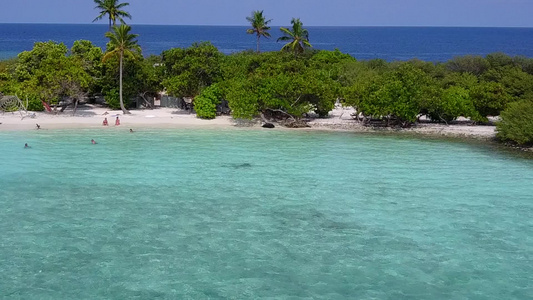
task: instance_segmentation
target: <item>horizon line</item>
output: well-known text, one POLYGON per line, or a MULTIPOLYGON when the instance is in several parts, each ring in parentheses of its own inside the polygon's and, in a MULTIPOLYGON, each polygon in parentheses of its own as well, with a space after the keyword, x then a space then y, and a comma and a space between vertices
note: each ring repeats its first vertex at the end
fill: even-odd
MULTIPOLYGON (((523 26, 490 26, 468 25, 459 26, 461 25, 307 25, 304 27, 339 27, 372 28, 380 27, 381 28, 506 28, 529 29, 533 29, 533 27, 523 26)), ((211 27, 248 27, 249 25, 214 24, 160 24, 126 23, 127 25, 134 26, 188 26, 211 27)), ((8 22, 10 23, 0 22, 0 25, 12 24, 27 25, 87 25, 108 26, 108 24, 100 23, 66 23, 44 22, 8 22)), ((289 25, 273 25, 270 27, 286 27, 289 25)))

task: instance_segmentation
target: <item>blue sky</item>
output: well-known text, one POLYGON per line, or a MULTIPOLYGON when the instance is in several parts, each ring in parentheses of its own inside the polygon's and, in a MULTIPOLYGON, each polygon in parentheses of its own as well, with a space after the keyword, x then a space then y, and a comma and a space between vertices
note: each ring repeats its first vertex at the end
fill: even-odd
MULTIPOLYGON (((264 10, 266 17, 273 19, 271 24, 275 26, 288 25, 292 17, 300 17, 305 26, 434 26, 533 27, 533 0, 266 0, 262 1, 252 0, 129 0, 130 5, 127 9, 134 18, 128 24, 165 24, 188 25, 247 25, 245 18, 253 10, 264 10)), ((0 7, 0 23, 91 23, 97 14, 92 0, 2 0, 0 7)))

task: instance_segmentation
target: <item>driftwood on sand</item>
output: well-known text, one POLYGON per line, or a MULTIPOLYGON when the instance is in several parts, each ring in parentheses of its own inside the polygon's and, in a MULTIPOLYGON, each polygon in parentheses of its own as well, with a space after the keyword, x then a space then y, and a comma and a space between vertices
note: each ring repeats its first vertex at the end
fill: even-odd
MULTIPOLYGON (((260 113, 261 120, 266 124, 267 123, 273 124, 271 123, 277 122, 279 125, 290 128, 299 128, 310 127, 305 120, 296 117, 280 109, 272 109, 268 108, 260 113)), ((273 127, 268 127, 271 128, 273 127)))

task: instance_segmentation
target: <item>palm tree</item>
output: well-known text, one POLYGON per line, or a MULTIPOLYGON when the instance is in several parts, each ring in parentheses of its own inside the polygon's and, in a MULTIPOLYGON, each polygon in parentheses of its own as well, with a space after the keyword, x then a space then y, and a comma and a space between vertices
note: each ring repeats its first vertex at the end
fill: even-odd
POLYGON ((111 31, 112 26, 115 26, 117 19, 122 23, 125 24, 125 22, 122 17, 126 17, 131 19, 131 15, 127 12, 120 9, 130 4, 126 2, 122 3, 119 3, 119 0, 94 0, 94 3, 98 5, 94 8, 100 10, 100 14, 92 21, 94 22, 101 19, 106 15, 108 15, 109 21, 109 27, 111 31))
POLYGON ((271 29, 267 25, 273 20, 266 20, 264 16, 263 15, 263 11, 253 11, 251 16, 246 18, 250 23, 252 27, 253 28, 247 29, 247 33, 250 34, 256 34, 257 36, 257 52, 259 53, 260 52, 259 47, 260 41, 260 37, 263 36, 267 38, 268 38, 272 35, 267 31, 271 29))
POLYGON ((140 47, 135 39, 139 35, 135 34, 130 34, 131 27, 122 23, 120 26, 113 26, 113 32, 108 32, 104 35, 109 38, 108 49, 102 59, 103 62, 112 57, 119 56, 119 88, 120 106, 124 114, 130 114, 130 112, 125 108, 123 100, 123 92, 122 94, 123 86, 122 82, 123 74, 123 58, 125 55, 134 59, 136 54, 140 55, 141 51, 140 47))
POLYGON ((281 51, 288 50, 292 50, 296 54, 304 52, 305 48, 312 47, 312 46, 309 42, 309 35, 307 29, 303 29, 303 24, 298 17, 291 20, 292 28, 292 32, 290 29, 282 27, 280 29, 284 35, 276 41, 290 41, 282 47, 281 51))

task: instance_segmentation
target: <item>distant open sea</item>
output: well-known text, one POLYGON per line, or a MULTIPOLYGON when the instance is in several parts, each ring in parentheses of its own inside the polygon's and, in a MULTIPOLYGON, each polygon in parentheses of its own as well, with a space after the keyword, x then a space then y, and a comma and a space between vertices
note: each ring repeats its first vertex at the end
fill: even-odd
MULTIPOLYGON (((310 34, 310 41, 316 49, 332 50, 336 48, 361 60, 380 58, 388 61, 399 60, 407 60, 415 58, 428 61, 445 61, 456 56, 469 55, 484 55, 495 52, 533 57, 533 28, 491 28, 429 27, 307 27, 310 34)), ((211 41, 222 52, 227 54, 255 48, 255 36, 246 34, 246 26, 187 26, 165 25, 133 25, 132 32, 139 34, 139 42, 145 55, 159 55, 164 50, 176 47, 187 47, 198 41, 211 41)), ((101 47, 105 47, 106 41, 104 35, 108 28, 107 25, 95 24, 0 24, 0 59, 12 58, 22 51, 31 50, 35 42, 51 40, 64 43, 70 48, 75 40, 86 39, 101 47)), ((272 39, 261 39, 261 50, 266 51, 280 50, 282 44, 275 41, 280 36, 279 27, 271 27, 272 39)))

